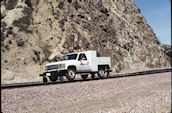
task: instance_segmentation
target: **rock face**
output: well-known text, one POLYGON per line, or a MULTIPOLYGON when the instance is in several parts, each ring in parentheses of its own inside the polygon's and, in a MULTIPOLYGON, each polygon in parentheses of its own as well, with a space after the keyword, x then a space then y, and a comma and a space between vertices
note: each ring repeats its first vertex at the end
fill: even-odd
POLYGON ((159 40, 157 38, 152 29, 147 23, 144 17, 140 13, 140 11, 132 0, 17 0, 4 0, 1 4, 1 49, 2 59, 1 61, 3 76, 6 76, 5 71, 6 73, 8 69, 12 74, 13 72, 14 80, 17 78, 37 80, 39 73, 43 73, 45 64, 51 61, 55 61, 57 59, 70 52, 78 51, 78 49, 85 50, 96 50, 103 56, 107 56, 111 57, 112 67, 113 72, 117 73, 131 70, 135 71, 151 68, 158 68, 171 66, 170 64, 165 53, 164 53, 159 40))
MULTIPOLYGON (((160 46, 164 49, 164 53, 168 56, 167 58, 170 63, 171 63, 172 54, 171 46, 169 45, 163 44, 160 46)), ((172 64, 171 64, 171 65, 172 65, 172 64)))

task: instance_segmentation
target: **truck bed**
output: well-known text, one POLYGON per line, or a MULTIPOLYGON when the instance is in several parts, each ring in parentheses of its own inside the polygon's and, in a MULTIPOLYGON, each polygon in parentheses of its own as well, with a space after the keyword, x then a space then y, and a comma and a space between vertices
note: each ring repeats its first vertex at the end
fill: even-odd
POLYGON ((97 61, 98 65, 107 65, 105 64, 110 65, 110 57, 97 57, 97 61))

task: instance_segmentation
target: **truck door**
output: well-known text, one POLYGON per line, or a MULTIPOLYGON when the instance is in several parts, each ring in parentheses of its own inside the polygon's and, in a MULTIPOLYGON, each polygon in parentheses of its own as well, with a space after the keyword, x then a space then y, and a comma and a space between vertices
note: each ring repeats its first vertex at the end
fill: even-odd
POLYGON ((84 53, 80 53, 78 60, 79 64, 78 66, 78 70, 81 72, 89 72, 90 70, 90 65, 88 60, 85 54, 84 53))

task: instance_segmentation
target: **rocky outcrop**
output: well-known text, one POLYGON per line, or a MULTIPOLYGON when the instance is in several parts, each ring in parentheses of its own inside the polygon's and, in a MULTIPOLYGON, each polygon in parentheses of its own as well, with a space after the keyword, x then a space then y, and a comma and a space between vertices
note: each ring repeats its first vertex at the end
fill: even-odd
MULTIPOLYGON (((147 23, 144 17, 140 13, 140 11, 132 0, 21 0, 4 0, 1 4, 1 38, 2 70, 8 70, 15 73, 14 78, 24 78, 28 79, 29 78, 35 80, 39 74, 43 72, 45 64, 52 61, 55 61, 67 53, 78 51, 78 49, 85 50, 96 50, 103 56, 107 56, 111 57, 112 69, 115 73, 147 69, 148 68, 158 68, 171 66, 170 65, 166 55, 163 51, 160 43, 152 29, 147 23)), ((5 77, 5 74, 1 75, 5 77)))
POLYGON ((164 52, 167 56, 167 58, 171 65, 172 65, 171 63, 172 53, 171 46, 166 44, 162 44, 161 47, 163 48, 164 52))

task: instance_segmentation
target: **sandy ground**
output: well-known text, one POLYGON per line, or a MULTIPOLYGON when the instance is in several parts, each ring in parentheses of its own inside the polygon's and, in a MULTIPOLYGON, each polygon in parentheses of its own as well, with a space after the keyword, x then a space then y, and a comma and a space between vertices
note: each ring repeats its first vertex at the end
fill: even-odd
POLYGON ((101 80, 97 80, 78 82, 63 84, 59 84, 44 86, 30 87, 10 89, 2 89, 1 92, 2 112, 5 113, 126 113, 170 113, 171 109, 171 72, 165 73, 153 74, 129 77, 108 79, 101 80))

